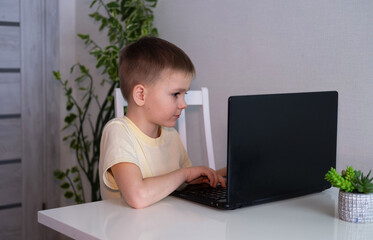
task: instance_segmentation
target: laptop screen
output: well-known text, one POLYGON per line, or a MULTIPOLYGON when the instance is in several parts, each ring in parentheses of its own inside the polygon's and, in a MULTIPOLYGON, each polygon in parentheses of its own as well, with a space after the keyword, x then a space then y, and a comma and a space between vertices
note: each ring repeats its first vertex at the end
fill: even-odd
POLYGON ((306 194, 323 190, 330 187, 329 183, 324 180, 324 175, 330 168, 336 166, 336 153, 338 92, 327 92, 296 93, 242 96, 233 96, 229 98, 228 105, 228 190, 229 194, 228 202, 242 202, 252 204, 282 199, 306 194))

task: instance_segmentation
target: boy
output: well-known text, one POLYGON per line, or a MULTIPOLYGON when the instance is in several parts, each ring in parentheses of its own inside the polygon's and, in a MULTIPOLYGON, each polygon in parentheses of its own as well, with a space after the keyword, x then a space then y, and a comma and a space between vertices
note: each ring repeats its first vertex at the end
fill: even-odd
POLYGON ((188 56, 178 47, 164 40, 153 37, 145 37, 123 49, 120 59, 119 72, 121 91, 128 104, 126 116, 122 119, 117 118, 108 122, 104 129, 101 140, 100 169, 100 188, 103 199, 113 198, 122 196, 129 206, 136 208, 144 208, 166 197, 184 182, 193 183, 207 182, 214 188, 219 182, 225 188, 225 180, 212 169, 202 166, 192 167, 190 160, 174 127, 181 111, 187 107, 184 97, 189 89, 195 74, 194 66, 188 56))

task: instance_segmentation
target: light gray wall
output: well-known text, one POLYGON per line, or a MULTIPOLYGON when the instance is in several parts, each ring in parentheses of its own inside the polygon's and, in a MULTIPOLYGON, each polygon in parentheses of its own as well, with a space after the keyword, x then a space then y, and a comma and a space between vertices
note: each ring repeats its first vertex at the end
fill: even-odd
MULTIPOLYGON (((373 141, 373 132, 371 125, 373 118, 372 100, 373 96, 373 2, 365 0, 354 1, 346 0, 315 0, 311 1, 301 0, 234 0, 230 1, 206 0, 160 0, 155 10, 155 24, 159 31, 161 37, 174 43, 183 49, 191 58, 197 68, 197 76, 191 88, 209 87, 214 148, 217 167, 223 167, 226 161, 227 99, 230 95, 329 90, 336 90, 340 93, 337 166, 339 169, 352 165, 366 171, 373 168, 373 149, 370 145, 373 141)), ((93 31, 98 27, 93 27, 91 19, 87 17, 90 0, 75 1, 75 25, 67 28, 74 33, 93 31)), ((204 152, 200 147, 199 132, 202 127, 192 124, 189 141, 192 145, 190 155, 195 164, 203 163, 204 152)), ((74 59, 88 59, 81 41, 76 40, 74 45, 76 49, 74 59)), ((193 114, 190 118, 195 118, 196 109, 190 109, 193 114)), ((102 34, 98 34, 98 40, 102 39, 102 34)), ((63 59, 64 51, 60 51, 63 59)))
MULTIPOLYGON (((75 8, 75 0, 66 0, 62 1, 59 1, 59 15, 60 45, 60 67, 59 69, 61 73, 63 80, 68 79, 70 68, 76 61, 76 33, 75 8)), ((61 132, 60 147, 60 157, 61 161, 60 165, 60 169, 64 171, 65 169, 70 167, 76 163, 75 156, 69 147, 69 144, 62 142, 62 138, 67 135, 65 132, 61 132)), ((66 110, 66 99, 61 89, 60 100, 61 105, 60 110, 60 129, 64 128, 64 119, 67 113, 66 110)), ((66 200, 62 194, 61 199, 62 205, 75 203, 71 200, 71 201, 66 200)))
POLYGON ((197 68, 197 77, 191 88, 208 87, 210 92, 210 99, 215 158, 218 167, 224 166, 226 155, 227 98, 231 95, 328 90, 338 90, 340 99, 339 114, 337 168, 344 168, 349 165, 368 170, 373 168, 373 131, 372 127, 373 111, 373 1, 364 1, 336 0, 332 1, 316 0, 238 0, 230 1, 202 0, 160 0, 155 12, 155 22, 161 37, 178 45, 188 53, 197 68))

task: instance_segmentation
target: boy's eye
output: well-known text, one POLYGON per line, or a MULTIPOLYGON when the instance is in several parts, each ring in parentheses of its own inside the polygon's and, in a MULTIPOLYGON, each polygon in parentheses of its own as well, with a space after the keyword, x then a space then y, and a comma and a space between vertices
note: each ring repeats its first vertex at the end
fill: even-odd
POLYGON ((185 95, 189 94, 187 93, 189 92, 176 92, 171 94, 173 95, 171 96, 177 97, 177 96, 182 94, 183 93, 185 95))

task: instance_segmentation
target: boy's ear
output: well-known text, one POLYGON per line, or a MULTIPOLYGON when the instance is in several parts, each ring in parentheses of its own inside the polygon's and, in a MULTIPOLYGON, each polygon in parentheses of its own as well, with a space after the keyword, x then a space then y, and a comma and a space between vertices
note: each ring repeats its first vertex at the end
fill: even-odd
POLYGON ((145 87, 143 85, 139 84, 135 86, 132 93, 134 101, 138 106, 143 106, 145 102, 145 87))

